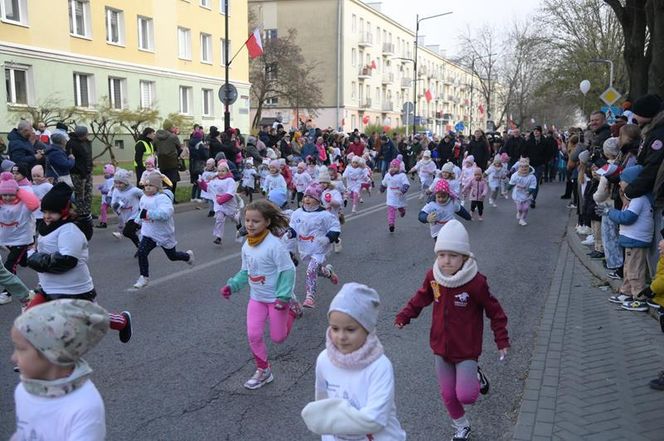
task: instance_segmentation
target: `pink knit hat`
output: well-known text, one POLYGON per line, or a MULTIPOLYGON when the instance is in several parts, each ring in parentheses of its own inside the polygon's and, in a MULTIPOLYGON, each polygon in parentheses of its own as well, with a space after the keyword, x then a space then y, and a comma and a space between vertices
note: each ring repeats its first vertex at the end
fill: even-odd
POLYGON ((145 164, 155 166, 155 158, 154 156, 150 156, 145 160, 145 164))
POLYGON ((401 166, 401 162, 399 159, 395 159, 390 162, 390 168, 395 168, 399 169, 401 166))
POLYGON ((274 159, 270 161, 269 166, 270 167, 274 167, 278 169, 282 168, 281 167, 281 165, 279 161, 275 159, 274 159))
POLYGON ((111 164, 106 164, 104 167, 103 172, 104 170, 104 174, 113 175, 115 174, 115 167, 111 164))
POLYGON ((309 196, 315 199, 320 202, 321 201, 322 193, 323 190, 320 184, 316 182, 314 182, 308 186, 304 193, 304 196, 309 196))
POLYGON ((434 188, 434 193, 443 193, 450 194, 450 190, 448 182, 444 179, 440 179, 436 184, 434 188))
POLYGON ((4 172, 0 174, 0 195, 16 195, 18 191, 18 185, 13 176, 11 172, 4 172))

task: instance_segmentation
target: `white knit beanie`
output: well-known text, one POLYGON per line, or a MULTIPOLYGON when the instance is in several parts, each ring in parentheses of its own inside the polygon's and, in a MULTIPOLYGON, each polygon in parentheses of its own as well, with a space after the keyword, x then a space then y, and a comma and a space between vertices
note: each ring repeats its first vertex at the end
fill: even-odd
POLYGON ((470 255, 471 253, 468 233, 462 223, 454 219, 447 222, 441 229, 438 234, 434 250, 437 254, 440 251, 450 251, 465 255, 470 255))
POLYGON ((344 313, 350 316, 358 322, 369 333, 375 330, 378 317, 380 302, 380 298, 378 294, 374 289, 362 284, 353 282, 344 284, 332 301, 329 308, 328 318, 331 312, 336 311, 344 313))

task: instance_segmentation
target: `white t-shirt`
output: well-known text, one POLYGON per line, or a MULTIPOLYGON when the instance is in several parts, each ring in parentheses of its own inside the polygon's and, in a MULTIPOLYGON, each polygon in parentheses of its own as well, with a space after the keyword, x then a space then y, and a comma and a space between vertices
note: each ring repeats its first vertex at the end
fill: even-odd
POLYGON ((387 173, 383 179, 382 185, 386 187, 386 202, 387 206, 399 208, 406 207, 407 203, 405 193, 402 193, 402 187, 411 185, 405 173, 398 173, 394 175, 387 173))
MULTIPOLYGON (((46 181, 40 184, 33 184, 32 188, 35 195, 41 200, 44 196, 53 186, 50 182, 46 181)), ((43 219, 43 213, 39 207, 34 213, 35 219, 43 219)))
POLYGON ((642 196, 630 200, 628 205, 625 209, 637 214, 638 218, 632 225, 619 225, 619 234, 629 238, 648 243, 652 241, 654 229, 654 222, 652 206, 649 200, 646 196, 642 196))
POLYGON ((266 194, 273 190, 278 189, 282 189, 285 193, 287 190, 287 184, 283 176, 279 173, 275 175, 270 174, 266 176, 263 184, 262 185, 262 189, 266 194))
POLYGON ((487 168, 486 172, 485 172, 488 178, 488 183, 491 190, 495 190, 499 188, 502 180, 507 174, 507 171, 504 166, 499 168, 492 165, 487 168))
POLYGON ((531 199, 529 189, 533 189, 537 188, 537 183, 536 178, 534 174, 530 173, 526 176, 522 176, 517 173, 512 174, 510 180, 510 184, 515 186, 512 192, 512 199, 516 202, 524 202, 531 199))
POLYGON ((433 180, 436 170, 436 165, 434 161, 430 160, 427 161, 421 160, 416 163, 415 168, 418 174, 420 181, 423 186, 429 186, 433 180))
POLYGON ((241 270, 248 270, 248 280, 250 288, 250 297, 254 300, 266 303, 270 303, 276 301, 276 292, 278 276, 283 271, 296 269, 283 242, 271 233, 269 233, 259 245, 252 247, 246 241, 242 247, 242 263, 241 270))
POLYGON ((346 178, 347 188, 349 192, 359 193, 361 189, 361 185, 367 180, 365 168, 359 167, 355 168, 349 165, 345 170, 342 177, 346 178))
POLYGON ((152 196, 145 195, 140 199, 139 206, 139 214, 144 208, 149 212, 154 212, 164 217, 164 219, 150 219, 149 215, 147 220, 136 218, 135 221, 141 225, 141 235, 153 239, 158 246, 169 249, 175 247, 177 243, 175 235, 174 210, 171 199, 165 193, 158 193, 152 196))
POLYGON ((16 431, 13 441, 103 441, 106 436, 105 410, 102 398, 92 381, 88 380, 78 389, 61 397, 53 398, 42 397, 30 394, 25 389, 22 383, 18 384, 15 390, 16 420, 17 424, 16 431))
POLYGON ((143 195, 143 191, 136 187, 131 186, 122 191, 116 187, 112 189, 111 205, 119 204, 119 217, 122 224, 126 224, 130 220, 134 219, 139 214, 139 206, 140 200, 143 195))
POLYGON ((338 216, 342 208, 343 198, 340 192, 335 188, 328 188, 322 192, 321 202, 323 207, 330 212, 337 216, 338 216))
POLYGON ((17 203, 0 203, 0 245, 9 246, 15 246, 28 245, 33 243, 33 237, 35 230, 35 225, 33 213, 23 202, 17 200, 17 203))
POLYGON ((57 274, 38 272, 39 283, 46 294, 66 294, 75 295, 87 293, 94 288, 92 278, 87 263, 89 256, 88 242, 82 231, 73 223, 68 222, 45 236, 40 235, 37 241, 37 252, 51 254, 58 252, 63 255, 75 257, 78 261, 75 267, 63 273, 57 274))
POLYGON ((211 180, 208 184, 208 193, 212 198, 214 205, 214 211, 217 212, 221 211, 227 216, 233 216, 237 212, 238 208, 235 198, 236 190, 236 184, 232 177, 227 177, 222 179, 218 178, 211 180), (219 195, 223 195, 225 194, 229 194, 233 196, 230 200, 220 205, 215 198, 219 195))
POLYGON ((386 427, 370 438, 365 435, 322 435, 322 441, 365 441, 369 439, 376 441, 401 441, 406 440, 406 434, 401 427, 397 418, 396 407, 394 397, 394 374, 392 365, 389 359, 384 355, 363 369, 353 370, 339 368, 332 363, 327 355, 327 350, 323 350, 316 360, 316 399, 335 398, 343 399, 374 421, 386 427))
MULTIPOLYGON (((201 174, 201 180, 208 182, 215 178, 217 175, 216 169, 212 171, 206 170, 201 174)), ((201 190, 201 198, 204 199, 211 200, 214 198, 205 190, 201 190)))
POLYGON ((295 186, 297 192, 303 193, 309 185, 313 180, 310 174, 304 171, 300 172, 293 173, 292 181, 295 186))
POLYGON ((339 232, 341 231, 338 217, 328 211, 324 210, 308 212, 300 208, 293 212, 290 219, 290 227, 296 232, 297 236, 298 249, 302 258, 313 256, 321 263, 325 261, 325 257, 331 250, 331 244, 329 241, 322 246, 316 239, 323 237, 330 231, 339 232))
POLYGON ((420 210, 428 214, 432 213, 436 213, 436 223, 429 223, 431 236, 436 238, 443 225, 454 218, 454 214, 460 210, 460 202, 456 199, 449 199, 447 203, 441 205, 435 201, 434 201, 428 203, 420 210))
POLYGON ((258 174, 256 170, 253 168, 246 167, 243 171, 242 178, 242 186, 245 188, 249 188, 254 189, 255 185, 255 178, 258 174))

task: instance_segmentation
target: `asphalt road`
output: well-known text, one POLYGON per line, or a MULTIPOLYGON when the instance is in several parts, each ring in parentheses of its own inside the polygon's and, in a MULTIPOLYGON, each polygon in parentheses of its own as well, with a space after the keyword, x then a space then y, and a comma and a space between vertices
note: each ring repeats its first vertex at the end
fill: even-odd
MULTIPOLYGON (((239 245, 233 242, 234 227, 228 223, 223 248, 213 245, 212 224, 205 211, 190 211, 175 216, 179 250, 194 249, 197 263, 193 268, 179 262, 169 262, 158 248, 151 255, 151 286, 138 292, 129 289, 139 275, 130 241, 116 241, 111 235, 112 229, 97 231, 91 243, 91 268, 101 304, 110 310, 130 309, 134 318, 135 335, 129 344, 121 344, 112 332, 86 358, 94 369, 93 378, 106 403, 108 440, 314 440, 318 437, 308 432, 299 415, 302 407, 313 398, 315 358, 324 347, 327 307, 337 289, 322 279, 318 307, 296 323, 289 339, 283 345, 269 345, 275 382, 254 392, 241 387, 254 370, 245 330, 246 291, 225 302, 217 292, 227 278, 240 269, 239 245)), ((545 184, 540 192, 538 209, 532 210, 527 228, 516 224, 513 202, 501 199, 497 208, 487 208, 484 221, 464 222, 469 231, 473 250, 495 296, 499 298, 507 314, 512 347, 507 359, 500 363, 489 326, 485 326, 484 353, 479 361, 491 382, 491 393, 482 397, 468 412, 476 440, 511 439, 534 341, 568 216, 560 197, 561 184, 545 184)), ((410 440, 450 439, 450 421, 439 396, 428 339, 430 310, 401 331, 392 326, 395 314, 420 285, 435 257, 428 227, 416 221, 422 202, 412 197, 406 217, 398 220, 395 234, 387 231, 384 195, 374 195, 361 205, 362 210, 343 226, 343 252, 330 258, 342 280, 366 283, 380 293, 383 304, 377 332, 395 369, 398 416, 410 440)), ((19 307, 16 302, 0 307, 0 367, 0 439, 7 439, 14 429, 13 390, 19 378, 12 370, 9 330, 19 307)), ((304 268, 298 268, 297 295, 303 298, 304 268)), ((34 284, 37 278, 26 268, 18 273, 27 283, 34 284)))

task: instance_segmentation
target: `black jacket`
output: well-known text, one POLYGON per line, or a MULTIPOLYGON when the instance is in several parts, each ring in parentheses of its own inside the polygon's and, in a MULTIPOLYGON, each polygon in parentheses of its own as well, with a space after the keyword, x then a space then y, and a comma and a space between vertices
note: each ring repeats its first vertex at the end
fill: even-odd
POLYGON ((549 146, 547 140, 542 135, 538 141, 532 134, 528 140, 526 144, 525 149, 524 156, 529 158, 531 166, 535 167, 543 165, 547 162, 549 146))
POLYGON ((487 142, 483 140, 479 140, 472 139, 469 143, 467 148, 468 154, 473 156, 476 164, 484 171, 487 167, 490 155, 490 148, 487 142))
POLYGON ((602 152, 604 142, 611 137, 611 133, 610 126, 606 124, 595 130, 593 136, 591 143, 592 150, 598 149, 602 152))
POLYGON ((658 198, 662 188, 654 188, 656 179, 661 165, 664 160, 664 112, 660 112, 649 125, 643 128, 646 135, 636 161, 644 167, 638 177, 630 184, 626 187, 625 192, 626 196, 631 199, 645 195, 652 192, 655 197, 658 198))
POLYGON ((77 175, 82 177, 86 177, 91 175, 93 169, 92 152, 92 145, 90 140, 86 139, 81 140, 75 133, 70 133, 70 138, 66 145, 67 154, 73 154, 75 158, 75 163, 73 167, 70 171, 70 175, 77 175))
POLYGON ((525 141, 522 137, 510 137, 507 141, 504 146, 504 151, 509 156, 511 164, 519 160, 520 157, 526 154, 525 141))

